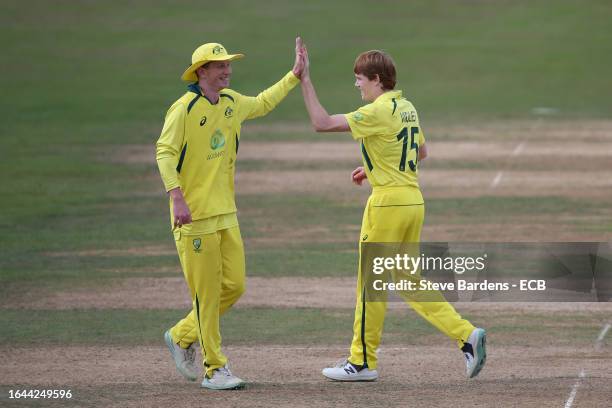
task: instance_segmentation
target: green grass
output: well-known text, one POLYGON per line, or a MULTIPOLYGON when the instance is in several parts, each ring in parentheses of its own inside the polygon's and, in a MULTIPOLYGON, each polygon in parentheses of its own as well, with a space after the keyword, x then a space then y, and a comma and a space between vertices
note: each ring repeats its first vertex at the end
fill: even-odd
POLYGON ((245 159, 237 161, 237 171, 302 171, 339 170, 343 169, 348 174, 356 164, 360 164, 358 155, 359 153, 358 146, 356 143, 355 148, 355 158, 344 159, 343 157, 333 161, 325 160, 318 161, 314 160, 302 161, 268 160, 263 160, 245 159))
POLYGON ((341 196, 331 198, 316 194, 268 194, 238 195, 236 201, 243 219, 243 236, 248 239, 253 235, 262 233, 271 228, 297 229, 309 226, 321 226, 329 229, 325 238, 333 237, 337 234, 343 234, 346 228, 360 226, 366 200, 350 200, 345 202, 346 198, 341 196))
POLYGON ((426 201, 426 210, 428 215, 435 216, 452 215, 456 217, 466 217, 472 219, 480 217, 484 214, 488 214, 502 222, 506 216, 523 214, 538 215, 554 215, 574 212, 577 207, 587 213, 597 213, 600 209, 605 207, 602 202, 573 199, 560 196, 524 197, 479 196, 472 198, 431 198, 426 201))
MULTIPOLYGON (((143 276, 142 272, 129 272, 129 268, 178 267, 178 258, 172 254, 154 255, 81 255, 77 251, 161 245, 172 252, 173 246, 167 223, 167 208, 164 198, 143 200, 129 195, 124 198, 109 198, 104 204, 75 201, 72 215, 42 217, 36 221, 44 227, 36 230, 32 237, 18 233, 6 236, 0 279, 5 285, 11 282, 34 286, 39 285, 56 288, 65 288, 70 285, 97 285, 106 281, 133 276, 143 276), (114 217, 107 220, 107 214, 99 209, 106 206, 113 209, 114 217), (111 270, 119 268, 128 270, 119 275, 111 270), (95 226, 94 233, 83 224, 95 226), (54 251, 62 254, 51 255, 54 251)), ((238 205, 241 210, 241 228, 246 247, 248 271, 251 276, 351 276, 355 274, 357 255, 356 242, 364 203, 356 201, 341 202, 315 195, 238 195, 238 205), (271 243, 259 243, 267 239, 272 239, 271 243)), ((580 206, 583 215, 598 216, 604 203, 557 197, 506 197, 484 196, 472 198, 427 199, 427 222, 436 225, 440 223, 469 224, 486 221, 482 214, 490 214, 496 223, 512 222, 528 212, 531 216, 549 217, 571 213, 580 206)), ((591 224, 573 222, 569 227, 579 230, 591 224)), ((4 286, 0 294, 13 287, 4 286)), ((169 272, 158 276, 171 276, 169 272)))
MULTIPOLYGON (((186 314, 184 310, 77 310, 57 311, 45 310, 37 311, 3 310, 0 316, 0 323, 4 329, 0 332, 0 345, 14 344, 17 338, 20 346, 81 345, 161 345, 163 332, 186 314)), ((346 309, 278 309, 268 308, 234 309, 222 317, 222 332, 224 345, 349 345, 352 334, 353 311, 348 304, 346 309)), ((507 313, 502 315, 483 312, 466 314, 467 319, 486 328, 496 344, 516 345, 516 335, 521 335, 521 345, 539 346, 543 340, 559 345, 591 344, 607 315, 601 312, 556 315, 553 320, 548 313, 513 314, 507 313), (560 332, 573 333, 571 337, 559 337, 560 332)), ((424 320, 407 308, 400 311, 388 311, 384 329, 383 346, 391 344, 408 345, 445 344, 448 340, 424 320)))
MULTIPOLYGON (((610 117, 612 83, 605 80, 612 57, 610 41, 612 9, 606 1, 594 0, 578 3, 569 0, 507 1, 463 3, 449 0, 419 1, 403 6, 387 0, 375 6, 365 1, 291 3, 275 0, 262 7, 243 1, 227 1, 214 7, 215 24, 202 24, 197 1, 131 3, 128 7, 117 1, 88 4, 32 2, 26 6, 18 1, 3 7, 2 34, 5 39, 3 89, 13 98, 7 114, 21 121, 40 120, 61 124, 67 112, 81 114, 80 124, 96 124, 109 119, 113 125, 158 122, 164 109, 182 89, 178 79, 195 47, 204 41, 221 41, 231 50, 243 51, 248 57, 234 64, 234 87, 252 95, 291 67, 294 35, 301 34, 309 46, 315 83, 319 86, 322 100, 334 111, 349 111, 360 103, 353 87, 352 64, 357 53, 372 48, 384 48, 394 56, 399 70, 399 84, 415 100, 425 116, 463 118, 477 116, 501 118, 530 115, 531 107, 544 106, 559 108, 565 116, 610 117), (368 31, 362 30, 367 20, 368 31)), ((302 103, 297 94, 273 116, 278 119, 305 119, 302 103)), ((122 140, 116 135, 104 135, 105 139, 122 140)), ((142 141, 145 135, 134 136, 142 141)))
MULTIPOLYGON (((171 310, 108 310, 92 311, 82 310, 60 311, 11 311, 3 310, 0 316, 0 321, 4 329, 0 335, 0 344, 5 345, 19 339, 21 345, 59 344, 63 345, 86 344, 107 344, 111 345, 144 344, 152 345, 161 343, 161 334, 185 315, 187 311, 171 310)), ((289 310, 260 308, 233 310, 222 318, 223 335, 225 344, 302 344, 350 341, 352 322, 352 312, 348 309, 340 311, 324 311, 313 309, 293 309, 289 310), (322 332, 329 333, 329 336, 321 336, 322 332)))
POLYGON ((248 273, 251 276, 261 276, 265 277, 286 276, 318 277, 333 276, 356 276, 358 264, 358 252, 357 243, 352 245, 347 244, 343 247, 338 245, 300 246, 286 247, 282 249, 260 249, 246 252, 248 273))
MULTIPOLYGON (((72 252, 84 249, 108 249, 169 243, 167 204, 154 166, 116 162, 125 145, 155 143, 167 108, 185 89, 178 79, 195 47, 205 41, 221 41, 231 50, 245 51, 247 58, 234 64, 233 88, 253 95, 288 71, 293 59, 293 38, 298 32, 307 40, 312 60, 312 74, 322 101, 331 112, 347 112, 362 104, 353 86, 352 62, 360 51, 380 47, 393 54, 399 70, 399 85, 420 110, 423 124, 445 122, 468 124, 485 120, 530 119, 533 106, 558 107, 562 117, 572 119, 612 117, 612 83, 607 78, 612 55, 610 42, 612 7, 603 1, 506 1, 488 2, 420 1, 401 6, 388 0, 375 6, 364 1, 290 3, 273 0, 264 7, 243 1, 228 1, 214 6, 215 24, 202 24, 201 2, 172 2, 53 2, 35 1, 27 3, 12 1, 4 4, 0 27, 3 40, 0 106, 4 116, 0 151, 0 192, 4 198, 0 206, 0 295, 23 285, 54 286, 102 283, 115 277, 111 269, 178 265, 174 256, 49 257, 48 252, 72 252)), ((275 277, 283 274, 346 275, 354 273, 354 227, 359 225, 363 202, 337 202, 315 195, 238 196, 249 264, 254 275, 275 277), (305 235, 306 240, 261 246, 256 238, 280 231, 300 230, 307 226, 323 227, 327 245, 318 245, 316 234, 305 235)), ((477 200, 429 200, 428 213, 433 218, 455 210, 463 223, 482 212, 557 214, 572 210, 572 202, 549 198, 506 200, 485 198, 477 200)), ((253 123, 304 122, 308 121, 298 89, 267 118, 253 123)), ((304 131, 282 132, 257 129, 243 135, 254 140, 322 140, 329 138, 304 131)), ((245 161, 243 169, 288 169, 285 164, 266 164, 245 161)), ((347 135, 330 135, 333 140, 346 139, 347 135)))

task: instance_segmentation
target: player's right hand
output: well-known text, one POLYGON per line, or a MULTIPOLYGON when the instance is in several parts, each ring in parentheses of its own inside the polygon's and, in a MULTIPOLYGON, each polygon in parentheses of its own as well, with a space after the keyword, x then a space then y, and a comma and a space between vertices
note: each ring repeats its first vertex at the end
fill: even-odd
POLYGON ((367 179, 367 176, 363 166, 359 166, 361 167, 357 167, 351 174, 351 177, 354 184, 361 186, 363 182, 363 180, 367 179))
POLYGON ((180 228, 182 225, 189 224, 192 222, 191 214, 187 204, 182 194, 181 190, 178 188, 170 191, 170 196, 172 197, 174 226, 180 228))
POLYGON ((301 50, 301 54, 303 61, 304 65, 302 74, 302 78, 309 78, 310 74, 309 68, 310 64, 308 53, 307 49, 305 44, 302 44, 301 50))
POLYGON ((173 206, 174 221, 174 225, 180 228, 183 225, 192 223, 191 214, 184 200, 182 202, 183 205, 179 205, 175 202, 173 206))

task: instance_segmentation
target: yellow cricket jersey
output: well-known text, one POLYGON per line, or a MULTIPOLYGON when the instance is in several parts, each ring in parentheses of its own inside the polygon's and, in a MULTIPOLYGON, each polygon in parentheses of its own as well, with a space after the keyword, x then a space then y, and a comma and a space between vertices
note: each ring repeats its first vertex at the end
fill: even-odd
MULTIPOLYGON (((166 192, 180 186, 194 222, 191 226, 183 226, 184 230, 197 228, 199 233, 211 232, 237 224, 235 215, 236 209, 234 193, 234 175, 242 122, 265 115, 276 107, 300 80, 290 71, 278 82, 255 97, 244 96, 230 89, 221 90, 218 102, 214 104, 209 101, 196 83, 190 85, 187 92, 173 104, 167 112, 162 132, 156 146, 156 159, 166 192)), ((170 199, 171 213, 172 218, 172 203, 170 199)))
POLYGON ((374 192, 389 187, 407 187, 404 201, 408 204, 419 204, 423 202, 419 189, 418 178, 418 157, 419 147, 425 143, 424 135, 420 127, 417 113, 412 103, 402 97, 402 90, 384 92, 373 102, 345 115, 354 139, 361 141, 361 148, 364 165, 369 182, 373 188, 374 192))

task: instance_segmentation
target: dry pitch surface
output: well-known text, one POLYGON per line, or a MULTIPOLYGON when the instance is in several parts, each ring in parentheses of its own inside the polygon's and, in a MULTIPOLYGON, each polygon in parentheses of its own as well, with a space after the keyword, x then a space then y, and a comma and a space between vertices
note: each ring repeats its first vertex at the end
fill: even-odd
MULTIPOLYGON (((283 343, 262 345, 224 346, 236 372, 250 382, 243 391, 215 392, 202 390, 176 375, 160 336, 160 346, 94 346, 4 347, 0 350, 3 405, 26 406, 51 406, 50 401, 8 401, 4 397, 8 388, 71 388, 75 394, 73 406, 109 406, 126 407, 182 405, 215 406, 327 406, 350 405, 471 407, 475 406, 608 407, 612 388, 611 335, 604 330, 612 319, 611 303, 521 304, 498 303, 491 305, 459 305, 458 310, 472 313, 483 326, 501 320, 507 329, 489 333, 489 354, 487 366, 478 378, 468 381, 463 376, 463 357, 442 334, 406 345, 401 338, 383 338, 380 354, 380 380, 375 383, 343 384, 323 380, 319 369, 345 356, 347 344, 312 345, 283 343), (530 318, 539 319, 540 330, 513 331, 513 325, 530 318)), ((426 198, 487 197, 508 198, 550 196, 612 203, 612 123, 592 122, 571 125, 526 122, 486 125, 481 128, 441 128, 428 131, 431 158, 422 166, 422 183, 426 198)), ((347 179, 351 169, 360 163, 359 150, 353 142, 326 142, 320 137, 313 145, 305 142, 256 142, 245 136, 240 159, 249 164, 237 174, 237 192, 244 194, 309 192, 340 200, 364 200, 368 190, 353 187, 347 179)), ((553 214, 531 214, 528 207, 506 219, 502 227, 494 214, 487 214, 471 223, 459 222, 452 212, 424 226, 423 240, 610 240, 612 209, 604 205, 583 214, 579 209, 553 214)), ((189 308, 186 290, 177 268, 177 278, 150 277, 122 279, 120 271, 114 284, 96 290, 51 290, 39 289, 1 301, 2 309, 103 309, 189 308)), ((353 307, 353 278, 259 277, 250 279, 247 293, 236 307, 245 308, 260 306, 279 308, 309 307, 323 309, 353 307)), ((313 241, 325 234, 327 225, 314 226, 297 231, 278 227, 246 240, 247 248, 270 248, 289 240, 294 243, 313 241)), ((149 146, 133 146, 129 154, 130 160, 150 162, 151 151, 149 146)), ((171 246, 127 248, 135 254, 174 252, 171 246)), ((335 234, 333 240, 354 241, 358 230, 353 226, 346 226, 344 235, 335 234)), ((156 176, 152 173, 150 186, 138 194, 159 194, 156 176)), ((242 218, 261 216, 257 208, 244 208, 242 218)), ((95 249, 97 255, 114 256, 118 253, 95 249)), ((68 406, 71 402, 56 402, 56 406, 68 406)), ((287 132, 283 126, 270 132, 287 132)), ((392 305, 393 313, 403 305, 392 305)))
MULTIPOLYGON (((586 377, 580 381, 574 407, 605 407, 610 394, 610 350, 597 352, 588 346, 583 349, 546 345, 528 347, 520 345, 496 346, 494 332, 491 336, 488 365, 478 378, 468 381, 463 376, 463 361, 459 353, 446 342, 427 346, 383 347, 380 352, 381 378, 377 383, 335 383, 323 380, 319 370, 345 352, 345 347, 286 347, 282 346, 226 347, 226 351, 236 363, 236 371, 250 382, 245 391, 219 392, 198 389, 198 383, 188 383, 175 372, 165 348, 136 346, 132 348, 88 347, 53 348, 44 350, 20 349, 2 353, 4 375, 9 371, 14 382, 26 388, 48 387, 73 389, 77 406, 165 406, 180 403, 189 406, 292 406, 317 407, 349 404, 393 406, 450 406, 457 407, 480 406, 562 407, 578 379, 579 372, 584 369, 586 377)), ((28 406, 22 402, 14 406, 28 406)))

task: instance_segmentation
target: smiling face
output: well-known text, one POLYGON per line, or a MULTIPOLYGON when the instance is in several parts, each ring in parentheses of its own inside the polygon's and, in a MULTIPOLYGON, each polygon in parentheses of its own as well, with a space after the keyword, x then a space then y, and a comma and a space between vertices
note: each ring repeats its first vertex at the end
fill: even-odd
POLYGON ((382 51, 376 50, 372 50, 361 53, 355 61, 353 70, 356 79, 355 86, 360 89, 363 100, 369 102, 373 101, 384 92, 394 89, 396 82, 396 74, 394 62, 389 55, 382 51))
POLYGON ((373 80, 368 79, 365 75, 361 74, 355 74, 355 86, 360 89, 362 100, 368 102, 372 102, 383 92, 383 88, 381 83, 377 75, 373 80))
POLYGON ((232 72, 231 63, 228 61, 212 61, 197 69, 196 71, 200 81, 204 81, 208 88, 216 92, 229 87, 230 80, 232 72))

